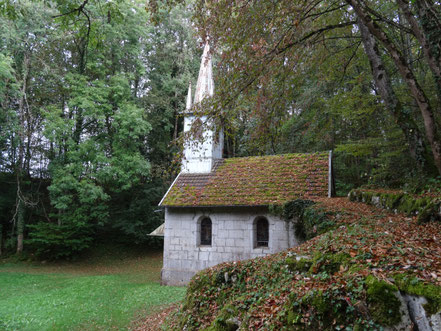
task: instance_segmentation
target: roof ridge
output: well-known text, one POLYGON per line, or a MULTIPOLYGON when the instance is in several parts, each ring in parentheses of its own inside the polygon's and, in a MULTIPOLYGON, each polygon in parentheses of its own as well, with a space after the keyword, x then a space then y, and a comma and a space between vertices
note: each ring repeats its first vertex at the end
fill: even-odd
POLYGON ((274 157, 288 156, 295 155, 309 155, 324 154, 328 155, 329 154, 329 150, 327 151, 320 151, 304 153, 293 153, 273 154, 263 155, 247 156, 243 156, 227 158, 221 159, 224 160, 240 159, 251 158, 255 158, 274 157))

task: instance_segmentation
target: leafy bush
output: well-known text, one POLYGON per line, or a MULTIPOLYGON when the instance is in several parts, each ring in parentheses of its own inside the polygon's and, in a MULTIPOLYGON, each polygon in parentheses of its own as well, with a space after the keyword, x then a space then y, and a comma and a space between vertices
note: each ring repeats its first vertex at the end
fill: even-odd
POLYGON ((162 239, 155 238, 147 235, 160 225, 164 220, 163 212, 157 206, 165 191, 164 182, 160 179, 153 179, 150 181, 135 185, 129 190, 113 194, 109 203, 109 217, 107 229, 113 232, 119 236, 119 241, 123 242, 154 246, 162 245, 162 239))
POLYGON ((34 225, 27 226, 30 230, 29 235, 30 239, 26 241, 34 251, 37 257, 53 260, 65 258, 69 258, 78 253, 90 247, 93 240, 94 230, 90 224, 84 223, 70 223, 59 225, 52 223, 41 222, 34 225))
POLYGON ((304 200, 299 199, 291 201, 290 201, 284 204, 282 213, 282 217, 286 220, 291 220, 295 218, 302 218, 303 215, 306 209, 307 208, 315 204, 313 201, 309 200, 304 200))
POLYGON ((329 217, 331 213, 315 206, 315 202, 308 200, 297 199, 288 202, 281 206, 270 206, 270 212, 279 216, 286 221, 294 222, 295 232, 296 236, 304 240, 310 239, 318 235, 329 231, 336 223, 329 217))
POLYGON ((326 232, 333 228, 335 226, 335 222, 331 219, 329 217, 331 213, 324 210, 320 208, 309 207, 304 210, 303 215, 295 225, 296 231, 296 235, 308 240, 316 236, 326 232))

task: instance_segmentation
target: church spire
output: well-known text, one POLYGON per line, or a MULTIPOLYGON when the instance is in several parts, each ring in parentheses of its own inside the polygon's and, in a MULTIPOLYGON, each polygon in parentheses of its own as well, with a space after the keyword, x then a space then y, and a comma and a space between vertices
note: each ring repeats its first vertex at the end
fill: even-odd
POLYGON ((205 114, 199 114, 193 112, 193 107, 200 103, 204 98, 213 96, 214 92, 214 87, 210 49, 208 42, 206 42, 204 49, 196 87, 193 106, 191 103, 191 86, 190 84, 186 102, 186 110, 184 114, 184 133, 189 133, 194 127, 194 131, 184 143, 183 157, 181 169, 182 173, 209 173, 212 171, 215 161, 222 158, 223 144, 224 139, 222 129, 216 130, 211 119, 205 114))
POLYGON ((190 112, 190 111, 192 107, 192 99, 191 101, 192 97, 191 86, 191 82, 189 82, 189 86, 188 91, 186 103, 186 112, 190 112))
POLYGON ((201 102, 205 97, 214 95, 214 84, 212 72, 212 64, 210 51, 210 47, 208 41, 207 41, 204 48, 200 69, 195 92, 194 103, 195 105, 201 102))

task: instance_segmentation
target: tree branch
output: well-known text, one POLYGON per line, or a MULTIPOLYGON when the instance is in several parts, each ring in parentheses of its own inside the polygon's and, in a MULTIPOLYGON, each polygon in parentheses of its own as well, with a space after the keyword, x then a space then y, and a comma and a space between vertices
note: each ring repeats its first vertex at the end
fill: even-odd
POLYGON ((76 12, 78 13, 78 15, 83 12, 84 14, 84 9, 87 4, 89 0, 84 0, 82 4, 78 7, 66 13, 64 13, 52 16, 52 18, 56 18, 64 16, 67 16, 76 12))
POLYGON ((365 8, 367 12, 371 13, 373 16, 377 17, 378 20, 375 21, 381 21, 397 28, 398 29, 410 34, 414 35, 414 31, 413 30, 408 28, 389 19, 385 17, 373 9, 369 7, 366 6, 365 8))
POLYGON ((304 42, 314 36, 330 30, 341 28, 342 28, 356 24, 356 21, 348 21, 348 22, 337 24, 327 26, 311 32, 299 39, 291 42, 285 45, 283 48, 279 49, 275 48, 274 50, 269 53, 274 53, 278 55, 283 53, 290 48, 303 42, 304 42))
POLYGON ((429 100, 418 82, 414 73, 406 61, 397 47, 381 27, 373 21, 370 15, 366 12, 361 0, 346 0, 347 3, 351 5, 360 20, 368 29, 370 33, 378 39, 388 52, 399 71, 403 79, 406 83, 421 112, 423 118, 426 136, 431 146, 435 163, 439 173, 441 174, 441 134, 434 116, 434 113, 429 100))

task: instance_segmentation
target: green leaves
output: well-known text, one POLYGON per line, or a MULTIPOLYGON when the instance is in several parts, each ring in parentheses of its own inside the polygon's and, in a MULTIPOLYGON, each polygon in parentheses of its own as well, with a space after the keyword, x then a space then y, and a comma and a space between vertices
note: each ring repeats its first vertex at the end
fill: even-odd
MULTIPOLYGON (((149 23, 144 1, 101 1, 92 0, 22 1, 0 1, 0 156, 1 170, 21 175, 29 174, 41 185, 34 185, 41 189, 37 207, 27 210, 28 224, 46 223, 70 226, 85 224, 95 230, 105 224, 107 229, 117 232, 130 241, 145 242, 149 240, 146 235, 159 225, 161 215, 154 212, 169 179, 167 169, 177 148, 170 145, 182 127, 177 115, 183 107, 189 80, 196 77, 199 61, 199 56, 188 15, 182 7, 163 14, 164 22, 155 27, 149 23), (4 16, 9 9, 14 9, 15 16, 4 16)), ((14 238, 9 221, 13 214, 14 198, 6 209, 1 224, 8 237, 14 238)), ((54 229, 44 229, 49 233, 54 229)))
POLYGON ((28 226, 30 230, 30 239, 25 243, 29 244, 39 258, 43 258, 53 260, 69 258, 90 247, 93 240, 93 227, 89 224, 82 222, 69 223, 61 225, 50 223, 42 222, 37 224, 28 226))
POLYGON ((124 104, 121 108, 117 110, 114 117, 115 121, 115 131, 116 137, 115 147, 120 148, 136 148, 137 146, 128 142, 141 139, 148 134, 153 127, 144 119, 144 113, 143 109, 139 108, 132 104, 124 104))
POLYGON ((6 89, 8 82, 9 84, 11 80, 14 80, 14 70, 12 64, 13 64, 12 59, 11 57, 0 53, 0 96, 2 96, 6 89))
POLYGON ((49 188, 53 205, 72 217, 74 209, 78 217, 89 222, 104 222, 107 218, 106 203, 111 192, 119 192, 130 189, 134 184, 139 182, 140 178, 149 174, 149 164, 140 153, 141 147, 144 142, 143 138, 149 131, 151 127, 144 119, 143 111, 132 103, 130 91, 127 79, 122 76, 116 76, 108 80, 100 80, 88 81, 88 76, 76 75, 67 75, 66 80, 69 84, 71 97, 68 103, 68 111, 71 116, 65 116, 62 111, 55 111, 47 115, 46 131, 49 139, 60 145, 67 142, 67 149, 52 165, 53 180, 49 188), (72 135, 73 131, 79 131, 79 141, 75 142, 72 135), (77 211, 82 211, 87 214, 79 215, 77 211))

